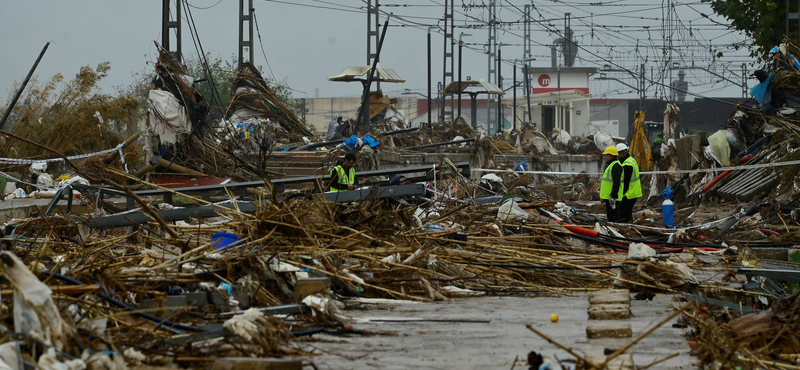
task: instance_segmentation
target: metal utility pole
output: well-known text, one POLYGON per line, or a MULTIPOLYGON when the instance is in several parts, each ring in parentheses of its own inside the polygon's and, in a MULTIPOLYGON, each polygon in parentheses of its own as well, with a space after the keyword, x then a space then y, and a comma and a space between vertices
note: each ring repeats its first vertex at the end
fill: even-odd
MULTIPOLYGON (((379 31, 380 22, 379 11, 379 0, 373 0, 368 0, 367 15, 367 65, 373 65, 373 59, 377 59, 379 63, 379 57, 377 52, 380 32, 379 31)), ((376 81, 376 89, 380 90, 380 81, 376 81)))
MULTIPOLYGON (((388 26, 389 22, 389 19, 387 19, 379 39, 376 52, 376 57, 373 61, 372 67, 367 74, 367 79, 363 83, 364 92, 363 90, 361 109, 359 111, 361 121, 366 132, 370 131, 369 97, 370 87, 374 80, 374 76, 376 72, 378 60, 388 26)), ((358 135, 358 126, 356 126, 355 135, 358 135)))
POLYGON ((747 72, 746 63, 742 63, 741 65, 742 71, 742 97, 745 98, 748 96, 749 90, 748 92, 747 79, 747 72))
MULTIPOLYGON (((501 103, 502 96, 498 94, 497 102, 498 112, 496 129, 495 134, 497 134, 501 131, 503 123, 503 116, 502 101, 501 103)), ((501 49, 498 45, 497 58, 497 84, 501 91, 503 91, 502 77, 501 72, 501 65, 502 61, 501 56, 501 49)))
MULTIPOLYGON (((181 0, 162 0, 162 40, 161 45, 165 50, 175 52, 177 56, 181 56, 181 24, 180 20, 181 12, 181 0), (174 28, 175 32, 175 37, 176 41, 175 45, 175 49, 172 49, 170 41, 170 36, 174 28), (175 5, 174 15, 175 21, 171 21, 171 10, 173 1, 175 5)), ((180 57, 178 60, 182 60, 180 57)))
POLYGON ((254 9, 253 4, 253 0, 247 0, 248 3, 245 9, 245 0, 240 0, 239 23, 239 63, 240 67, 245 62, 253 63, 254 58, 253 41, 253 15, 254 9), (247 59, 245 59, 245 49, 247 49, 247 59), (245 32, 247 32, 247 36, 245 40, 245 32))
POLYGON ((523 52, 524 57, 527 61, 527 59, 531 58, 531 20, 530 16, 531 10, 531 5, 524 5, 524 28, 523 35, 524 39, 523 52))
POLYGON ((528 59, 527 61, 526 59, 524 68, 525 80, 525 89, 527 98, 527 102, 528 124, 532 123, 532 118, 530 98, 531 92, 532 94, 531 88, 529 83, 528 64, 528 59))
MULTIPOLYGON (((487 81, 495 81, 497 78, 495 64, 497 56, 497 17, 496 0, 489 0, 488 11, 489 9, 488 38, 488 68, 487 81)), ((487 97, 487 131, 492 127, 495 119, 495 116, 492 111, 492 106, 488 101, 487 97)))
MULTIPOLYGON (((672 74, 672 60, 673 42, 672 36, 673 28, 672 24, 673 20, 673 7, 672 0, 668 0, 667 14, 664 20, 665 24, 664 29, 666 30, 665 39, 663 40, 665 51, 664 55, 667 55, 666 62, 666 66, 668 70, 668 83, 670 87, 669 99, 672 99, 672 89, 673 91, 672 82, 673 79, 672 74)), ((670 103, 674 103, 674 101, 669 101, 670 103)))
MULTIPOLYGON (((446 88, 450 82, 453 82, 454 58, 454 4, 455 0, 445 0, 444 28, 443 69, 443 74, 442 85, 446 88)), ((452 102, 452 97, 449 109, 443 101, 447 98, 447 94, 443 94, 442 116, 444 121, 448 116, 453 117, 452 102)))
POLYGON ((646 83, 645 68, 645 64, 641 62, 640 67, 640 80, 639 78, 640 84, 639 96, 640 102, 640 111, 644 111, 644 100, 646 97, 646 83))
POLYGON ((28 74, 15 94, 10 103, 7 107, 3 115, 0 119, 0 130, 2 128, 15 105, 37 67, 42 58, 49 46, 50 42, 47 42, 40 53, 28 74))
POLYGON ((459 90, 458 99, 457 118, 461 118, 462 92, 462 50, 464 44, 462 40, 463 36, 473 36, 469 34, 466 34, 462 32, 459 37, 458 48, 458 92, 459 90))
POLYGON ((432 131, 432 122, 431 118, 432 110, 432 90, 431 86, 432 82, 431 55, 431 28, 429 26, 427 36, 427 69, 428 73, 427 78, 428 88, 427 93, 428 115, 428 128, 429 132, 432 131))
POLYGON ((527 68, 527 64, 531 57, 531 5, 524 5, 524 29, 523 33, 524 39, 524 43, 523 58, 525 63, 524 68, 525 92, 528 102, 528 122, 532 122, 532 118, 530 115, 530 96, 531 92, 529 89, 529 77, 527 68))
POLYGON ((517 129, 517 103, 516 105, 517 99, 517 71, 516 60, 513 65, 513 89, 512 108, 512 112, 513 130, 516 131, 517 129))

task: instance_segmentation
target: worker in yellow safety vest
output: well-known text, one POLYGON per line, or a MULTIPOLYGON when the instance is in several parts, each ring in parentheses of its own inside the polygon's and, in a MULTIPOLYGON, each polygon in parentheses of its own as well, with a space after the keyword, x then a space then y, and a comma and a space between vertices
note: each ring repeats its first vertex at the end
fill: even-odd
POLYGON ((638 162, 629 154, 629 148, 625 143, 620 143, 615 146, 618 152, 618 160, 622 166, 623 170, 621 183, 623 195, 620 206, 620 222, 631 222, 633 219, 633 208, 638 198, 642 197, 642 188, 640 178, 638 162))
POLYGON ((619 221, 621 217, 620 208, 617 204, 622 198, 621 176, 623 171, 622 166, 617 159, 618 153, 617 149, 613 146, 608 146, 603 153, 603 157, 607 165, 601 180, 600 193, 600 199, 605 200, 607 217, 608 221, 613 222, 619 221))
POLYGON ((353 167, 356 161, 356 155, 353 153, 347 153, 342 164, 338 165, 331 169, 330 173, 331 177, 330 186, 330 191, 337 192, 346 191, 355 189, 355 171, 353 167))

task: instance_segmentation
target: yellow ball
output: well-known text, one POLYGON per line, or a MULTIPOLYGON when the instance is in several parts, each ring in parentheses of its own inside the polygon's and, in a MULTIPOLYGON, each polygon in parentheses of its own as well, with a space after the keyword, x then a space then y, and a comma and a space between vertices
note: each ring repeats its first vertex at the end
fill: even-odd
POLYGON ((556 322, 560 319, 559 318, 557 314, 552 314, 550 317, 550 321, 555 323, 556 322))
POLYGON ((557 253, 554 252, 553 254, 552 252, 552 256, 555 257, 557 256, 557 253))

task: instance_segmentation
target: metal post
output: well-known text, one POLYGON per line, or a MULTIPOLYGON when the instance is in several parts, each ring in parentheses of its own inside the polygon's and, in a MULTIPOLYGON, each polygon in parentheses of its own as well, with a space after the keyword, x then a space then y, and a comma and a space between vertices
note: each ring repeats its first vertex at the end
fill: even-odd
MULTIPOLYGON (((747 74, 746 63, 742 63, 741 68, 742 66, 742 90, 743 98, 746 98, 748 93, 747 84, 747 74)), ((800 9, 798 12, 800 13, 800 9)))
POLYGON ((432 94, 432 90, 431 86, 432 82, 431 65, 431 37, 430 28, 429 26, 427 37, 427 62, 428 80, 427 78, 428 88, 427 100, 428 106, 428 130, 432 132, 432 124, 431 120, 432 110, 432 99, 431 101, 432 94))
MULTIPOLYGON (((561 114, 561 98, 560 100, 561 89, 560 78, 561 74, 560 70, 561 64, 559 63, 557 67, 557 94, 558 100, 556 106, 556 116, 558 120, 555 125, 559 125, 563 121, 563 117, 561 114)), ((562 124, 560 128, 561 129, 565 129, 562 124)))
POLYGON ((458 59, 458 99, 457 118, 461 118, 461 107, 462 103, 461 98, 462 87, 461 83, 462 79, 462 54, 463 42, 460 38, 464 35, 462 33, 459 38, 458 59))
MULTIPOLYGON (((444 5, 445 13, 443 18, 444 22, 443 33, 444 33, 443 66, 443 74, 442 85, 446 88, 449 84, 453 82, 455 62, 454 58, 455 54, 454 31, 454 6, 455 0, 445 0, 444 5)), ((453 99, 451 95, 449 108, 443 103, 443 122, 448 116, 453 118, 453 99)), ((449 94, 444 93, 444 100, 449 94)))
MULTIPOLYGON (((503 91, 501 68, 501 45, 498 45, 497 52, 498 57, 497 58, 497 80, 500 91, 503 91)), ((495 134, 497 134, 501 131, 503 115, 502 104, 501 100, 503 95, 498 95, 497 103, 498 109, 498 121, 496 126, 496 130, 495 134)))
POLYGON ((525 65, 525 92, 527 97, 527 101, 528 123, 532 123, 532 114, 531 109, 530 96, 532 92, 529 83, 528 65, 526 60, 525 65))
POLYGON ((244 64, 244 48, 248 48, 248 62, 253 63, 254 56, 253 43, 253 0, 248 0, 248 6, 245 10, 245 0, 240 0, 239 29, 239 65, 244 64), (245 26, 246 24, 248 29, 247 31, 248 37, 245 42, 245 26))
POLYGON ((641 74, 639 78, 640 84, 639 98, 640 102, 639 106, 639 110, 643 112, 644 106, 643 107, 643 102, 645 95, 645 69, 644 64, 643 62, 640 66, 640 68, 641 74))
MULTIPOLYGON (((373 43, 377 50, 378 37, 380 33, 379 26, 380 28, 379 15, 380 15, 379 8, 379 0, 374 0, 374 7, 373 4, 373 0, 369 0, 367 6, 367 59, 367 65, 373 65, 373 59, 378 59, 378 63, 379 61, 377 53, 372 53, 373 43), (374 25, 375 29, 373 29, 373 21, 374 25)), ((380 90, 380 83, 378 80, 376 87, 376 89, 380 90)))
POLYGON ((516 105, 517 97, 517 78, 516 59, 513 65, 513 95, 512 110, 513 130, 516 131, 517 129, 517 103, 516 105))
MULTIPOLYGON (((376 53, 376 57, 373 61, 372 68, 368 71, 367 79, 364 83, 364 90, 362 98, 362 104, 360 112, 364 127, 367 132, 370 130, 369 126, 369 96, 370 88, 376 69, 385 35, 388 28, 389 18, 386 19, 378 45, 376 53)), ((358 127, 356 124, 356 128, 353 134, 358 135, 358 127)))
POLYGON ((471 107, 471 125, 473 129, 477 130, 477 105, 476 100, 477 94, 475 93, 470 93, 471 107))
POLYGON ((171 16, 170 18, 172 0, 162 0, 162 47, 168 51, 177 52, 176 56, 181 56, 181 24, 180 20, 181 14, 181 0, 175 0, 175 21, 171 21, 171 16), (176 35, 176 48, 174 51, 170 45, 170 30, 175 29, 176 35))
POLYGON ((10 103, 6 109, 0 121, 0 130, 5 123, 7 118, 10 114, 16 103, 18 99, 22 93, 33 74, 39 63, 49 46, 49 42, 47 42, 40 53, 31 69, 26 77, 23 81, 20 87, 10 103))

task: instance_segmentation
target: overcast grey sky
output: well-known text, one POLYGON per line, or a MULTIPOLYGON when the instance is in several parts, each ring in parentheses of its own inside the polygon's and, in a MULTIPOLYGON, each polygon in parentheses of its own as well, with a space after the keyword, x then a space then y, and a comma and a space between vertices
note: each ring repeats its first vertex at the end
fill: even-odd
MULTIPOLYGON (((740 97, 741 64, 752 62, 743 51, 735 52, 725 46, 745 40, 741 35, 724 30, 724 19, 712 16, 713 22, 700 14, 712 14, 708 4, 698 1, 673 1, 677 16, 673 18, 671 32, 663 32, 668 1, 626 0, 599 2, 595 0, 534 1, 532 32, 534 66, 550 67, 550 52, 548 47, 564 28, 564 13, 571 13, 571 25, 581 46, 575 66, 633 68, 645 62, 648 76, 665 83, 664 34, 672 34, 674 49, 672 62, 682 65, 695 65, 687 72, 691 92, 710 97, 740 97), (721 59, 712 58, 717 47, 726 55, 721 59)), ((70 80, 81 66, 110 61, 111 73, 101 85, 105 93, 114 93, 113 86, 130 85, 132 73, 151 69, 156 56, 153 40, 161 41, 161 0, 0 0, 0 93, 4 99, 13 94, 13 83, 22 81, 46 42, 52 42, 35 73, 41 83, 58 72, 70 80)), ((260 34, 255 36, 255 63, 264 67, 265 75, 287 83, 296 90, 294 97, 359 96, 361 84, 327 81, 328 77, 338 74, 345 66, 366 64, 366 0, 255 0, 254 6, 260 34)), ((408 82, 401 84, 383 84, 383 91, 396 97, 405 89, 427 93, 426 26, 441 25, 444 0, 381 0, 381 12, 393 13, 381 57, 381 66, 393 69, 408 82)), ((189 0, 191 14, 203 49, 225 59, 237 54, 239 0, 189 0)), ((464 37, 463 75, 478 79, 487 78, 488 57, 484 52, 488 33, 485 23, 489 18, 488 9, 478 6, 490 0, 457 0, 455 8, 456 39, 461 32, 473 35, 464 37)), ((497 0, 497 15, 502 23, 497 40, 503 44, 502 56, 507 62, 502 73, 510 86, 512 60, 523 58, 523 31, 521 11, 528 0, 497 0)), ((613 98, 634 97, 630 87, 615 81, 595 81, 590 85, 592 96, 613 98)), ((433 29, 433 84, 442 79, 442 35, 433 29)), ((183 14, 183 55, 196 54, 195 41, 191 36, 191 21, 183 14)), ((630 85, 637 85, 627 73, 609 73, 608 77, 617 78, 630 85)), ((656 85, 649 84, 648 97, 662 90, 656 85)))

